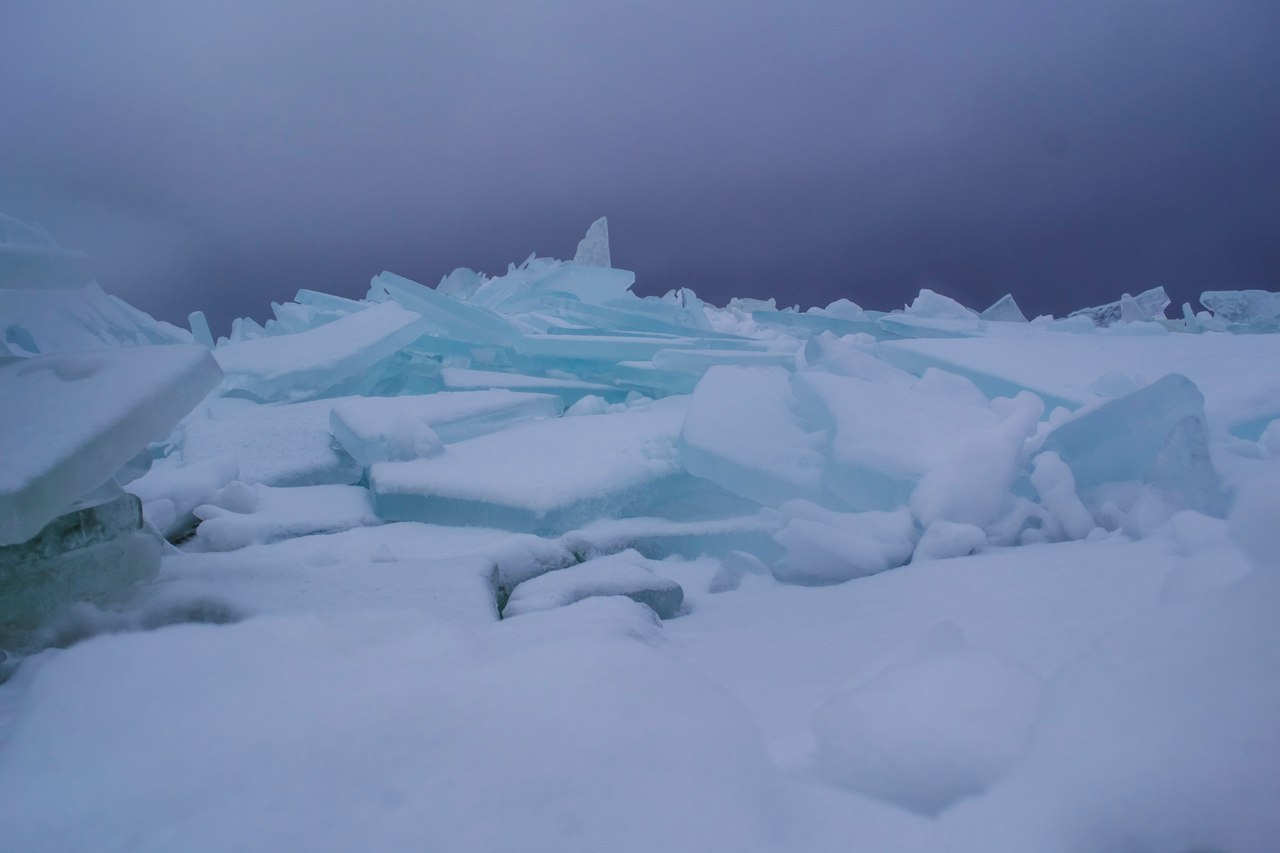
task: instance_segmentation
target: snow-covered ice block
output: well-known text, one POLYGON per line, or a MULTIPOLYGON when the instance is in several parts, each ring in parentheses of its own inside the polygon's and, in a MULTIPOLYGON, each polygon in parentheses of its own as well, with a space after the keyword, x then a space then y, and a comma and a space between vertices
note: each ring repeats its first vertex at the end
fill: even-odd
POLYGON ((387 519, 466 524, 527 531, 564 530, 603 516, 611 516, 643 508, 661 500, 681 474, 674 445, 684 414, 677 409, 534 421, 513 426, 506 430, 450 445, 443 454, 429 459, 376 463, 368 476, 379 515, 387 519))
POLYGON ((811 498, 817 496, 825 459, 817 449, 822 436, 806 432, 796 412, 791 389, 791 374, 783 367, 747 367, 717 366, 708 371, 695 388, 680 435, 680 461, 690 473, 709 480, 734 493, 771 507, 798 497, 811 498))
POLYGON ((943 559, 969 555, 986 543, 987 539, 984 529, 972 524, 937 519, 928 525, 915 547, 912 557, 912 563, 923 560, 943 559))
POLYGON ((915 524, 909 511, 901 509, 892 512, 872 511, 853 513, 834 512, 805 501, 793 501, 780 508, 787 522, 774 537, 787 553, 772 568, 774 576, 782 582, 806 585, 834 584, 877 573, 905 564, 911 557, 918 535, 915 524))
POLYGON ((440 443, 452 443, 503 429, 519 421, 556 417, 563 412, 563 403, 559 395, 515 392, 503 389, 382 398, 360 398, 341 401, 332 408, 329 429, 346 450, 364 467, 379 461, 408 459, 434 455, 442 450, 440 443), (434 444, 426 435, 436 436, 434 444))
POLYGON ((825 487, 854 509, 888 509, 904 504, 925 473, 947 462, 966 443, 997 428, 1001 420, 986 406, 972 405, 934 394, 821 372, 804 372, 796 375, 791 384, 802 407, 829 434, 830 458, 822 480, 825 487))
POLYGON ((1014 767, 1027 748, 1034 725, 1047 697, 1043 679, 1021 664, 997 654, 967 647, 955 625, 939 626, 958 635, 950 646, 924 650, 913 659, 889 665, 866 681, 837 692, 816 712, 812 726, 819 742, 815 754, 818 773, 828 781, 927 815, 934 815, 961 798, 979 794, 1014 767))
POLYGON ((240 399, 215 400, 207 409, 194 414, 183 422, 176 433, 180 449, 179 457, 185 465, 231 456, 238 462, 238 479, 248 483, 261 483, 272 486, 296 486, 356 483, 362 476, 361 466, 336 443, 328 428, 332 407, 347 397, 281 405, 259 405, 240 399))
POLYGON ((232 342, 214 351, 225 375, 224 388, 262 400, 303 399, 320 396, 349 378, 359 376, 424 333, 425 327, 421 316, 392 302, 373 306, 301 333, 232 342))
POLYGON ((643 557, 635 550, 593 559, 578 565, 549 572, 516 586, 502 611, 504 618, 565 606, 589 597, 622 595, 650 607, 660 618, 669 619, 676 615, 683 600, 683 589, 674 581, 654 574, 643 557))
POLYGON ((1258 366, 1280 363, 1280 335, 1168 335, 1161 337, 1118 337, 1099 335, 1046 334, 1036 338, 896 341, 877 344, 875 355, 918 376, 931 366, 966 376, 990 398, 1014 395, 1027 389, 1044 399, 1047 412, 1057 407, 1072 409, 1098 401, 1095 384, 1109 374, 1121 373, 1151 380, 1170 372, 1185 375, 1203 391, 1209 426, 1254 441, 1271 419, 1280 415, 1280 371, 1260 370, 1258 366))
POLYGON ((185 465, 167 464, 156 465, 143 476, 128 483, 126 490, 141 499, 144 519, 154 525, 166 538, 173 539, 199 523, 192 511, 198 506, 207 503, 225 486, 239 477, 239 466, 234 456, 227 455, 185 465))
POLYGON ((162 438, 221 379, 216 362, 204 347, 190 346, 133 347, 49 355, 0 363, 0 445, 0 544, 13 544, 30 538, 73 503, 108 480, 147 443, 162 438))
POLYGON ((193 339, 186 330, 154 318, 103 291, 95 282, 83 287, 56 290, 0 289, 0 336, 16 356, 153 344, 191 344, 193 339))
POLYGON ((1272 292, 1260 290, 1243 290, 1239 291, 1205 291, 1200 296, 1200 302, 1215 315, 1234 323, 1249 324, 1265 323, 1280 317, 1280 292, 1272 292))
POLYGON ((1056 453, 1070 468, 1077 488, 1086 492, 1105 483, 1141 481, 1179 423, 1188 418, 1204 422, 1204 399, 1198 388, 1186 376, 1169 374, 1129 395, 1111 400, 1057 427, 1045 440, 1042 449, 1056 453))
POLYGON ((926 288, 921 290, 911 304, 906 307, 904 313, 915 316, 928 318, 969 320, 977 318, 977 313, 953 299, 926 288))
POLYGON ((0 213, 0 288, 67 288, 83 286, 93 278, 90 260, 83 252, 63 248, 46 232, 13 217, 0 213))
POLYGON ((137 498, 110 487, 98 498, 84 501, 69 512, 52 520, 32 538, 19 544, 0 546, 0 649, 18 650, 34 642, 33 633, 43 620, 59 608, 80 600, 103 604, 122 597, 137 582, 154 574, 160 565, 162 541, 153 534, 143 531, 141 507, 137 498))
POLYGON ((342 485, 328 485, 281 488, 235 482, 220 490, 209 503, 196 507, 193 513, 202 520, 197 530, 196 544, 208 550, 225 551, 319 533, 331 533, 359 526, 378 525, 381 521, 374 512, 370 493, 362 487, 342 485))

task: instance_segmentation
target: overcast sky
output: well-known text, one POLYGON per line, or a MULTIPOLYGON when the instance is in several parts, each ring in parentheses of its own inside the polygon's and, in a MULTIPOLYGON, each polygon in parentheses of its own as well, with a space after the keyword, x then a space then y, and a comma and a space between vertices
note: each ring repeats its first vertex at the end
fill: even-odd
POLYGON ((432 285, 456 265, 498 274, 531 252, 565 258, 594 217, 609 216, 615 265, 636 270, 641 294, 687 285, 717 304, 740 294, 811 306, 843 296, 871 308, 898 308, 925 285, 979 308, 1011 290, 1027 311, 1060 313, 1163 283, 1179 302, 1206 290, 1280 285, 1280 2, 834 2, 451 2, 3 0, 0 23, 0 210, 43 224, 66 245, 90 252, 103 287, 168 320, 203 307, 220 333, 235 315, 264 316, 301 287, 358 296, 384 267, 432 285))

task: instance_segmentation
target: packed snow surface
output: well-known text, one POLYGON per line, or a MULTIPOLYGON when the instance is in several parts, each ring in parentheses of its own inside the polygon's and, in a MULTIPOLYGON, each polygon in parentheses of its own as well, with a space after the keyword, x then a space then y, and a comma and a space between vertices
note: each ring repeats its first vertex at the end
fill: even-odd
MULTIPOLYGON (((10 606, 37 580, 60 595, 0 651, 0 850, 967 851, 1273 851, 1280 836, 1280 354, 1275 293, 1214 290, 1170 319, 1162 288, 1029 323, 1011 295, 980 312, 928 289, 897 311, 868 310, 846 299, 804 311, 753 298, 712 307, 687 289, 644 299, 630 292, 635 274, 612 267, 607 222, 595 222, 570 262, 533 257, 495 277, 460 268, 432 287, 382 272, 361 301, 303 289, 263 324, 243 317, 217 342, 198 311, 187 334, 69 277, 79 262, 0 269, 0 592, 10 606), (84 547, 73 509, 105 492, 135 513, 128 537, 84 547), (124 563, 143 552, 161 568, 142 582, 124 563)), ((49 242, 13 228, 13 246, 49 242)))

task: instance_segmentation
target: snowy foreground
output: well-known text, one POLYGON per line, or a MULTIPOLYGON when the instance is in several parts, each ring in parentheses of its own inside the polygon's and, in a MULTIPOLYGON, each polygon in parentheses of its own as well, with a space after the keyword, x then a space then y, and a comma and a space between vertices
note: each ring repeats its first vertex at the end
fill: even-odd
POLYGON ((189 331, 157 322, 77 278, 82 260, 40 245, 50 271, 0 291, 0 390, 11 403, 0 415, 0 733, 0 850, 888 851, 1271 851, 1280 843, 1280 300, 1262 292, 1208 294, 1171 320, 1159 289, 1060 319, 1026 320, 1008 297, 980 314, 927 290, 902 312, 868 312, 848 301, 804 312, 746 299, 717 309, 684 290, 660 299, 633 296, 633 274, 611 268, 604 222, 591 229, 573 263, 534 258, 494 279, 459 269, 432 289, 384 272, 361 302, 304 290, 264 327, 244 319, 216 345, 198 312, 189 331))

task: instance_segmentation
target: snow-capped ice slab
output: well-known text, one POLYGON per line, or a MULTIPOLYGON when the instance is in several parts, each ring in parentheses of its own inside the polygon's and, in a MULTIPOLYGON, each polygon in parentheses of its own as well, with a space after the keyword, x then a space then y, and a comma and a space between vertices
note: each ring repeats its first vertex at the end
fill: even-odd
POLYGON ((351 377, 357 376, 423 334, 425 329, 421 315, 389 302, 373 306, 301 333, 232 342, 214 351, 225 375, 224 388, 262 400, 304 399, 318 396, 351 377))
POLYGON ((105 482, 149 442, 162 438, 221 378, 216 362, 204 347, 190 346, 134 347, 48 355, 0 363, 0 447, 0 544, 11 544, 29 539, 74 502, 105 482))
POLYGON ((488 526, 516 530, 563 530, 602 516, 611 515, 657 501, 680 472, 674 444, 685 413, 677 409, 534 421, 449 446, 443 454, 433 458, 374 464, 369 475, 378 513, 384 518, 488 526))
POLYGON ((1255 440, 1270 419, 1280 415, 1280 371, 1260 369, 1262 365, 1280 364, 1280 335, 1169 335, 1158 337, 1129 337, 1053 334, 1025 340, 1007 339, 926 340, 878 343, 875 353, 890 363, 919 375, 930 366, 967 376, 990 397, 1013 395, 1027 389, 1044 399, 1047 411, 1058 406, 1074 409, 1099 399, 1091 388, 1105 375, 1121 373, 1135 378, 1137 386, 1171 372, 1185 375, 1203 391, 1209 425, 1255 440))
POLYGON ((177 456, 184 466, 226 458, 233 458, 238 466, 237 478, 247 483, 261 483, 272 486, 299 486, 356 483, 362 476, 361 466, 336 444, 328 428, 331 409, 345 398, 281 405, 260 405, 241 399, 220 399, 183 421, 177 432, 180 450, 177 456))
POLYGON ((822 481, 826 488, 854 509, 891 509, 905 504, 915 485, 926 472, 944 463, 966 442, 997 427, 1000 419, 986 406, 957 401, 944 396, 822 372, 797 373, 791 384, 801 405, 830 436, 830 458, 822 481))
POLYGON ((367 488, 346 485, 325 485, 290 488, 275 488, 259 484, 251 486, 236 481, 218 492, 209 503, 194 508, 194 514, 202 520, 197 530, 196 546, 215 551, 230 551, 253 544, 265 544, 288 538, 341 531, 355 527, 381 524, 373 509, 372 500, 367 488))
POLYGON ((787 553, 773 567, 774 576, 782 582, 806 585, 828 585, 874 574, 905 564, 911 557, 917 537, 914 521, 906 509, 852 513, 833 512, 806 501, 798 500, 784 505, 781 509, 787 523, 774 537, 787 553))
POLYGON ((679 445, 681 462, 690 473, 710 480, 730 491, 771 507, 797 497, 811 498, 818 494, 825 460, 817 448, 823 437, 808 433, 800 423, 791 389, 791 374, 782 367, 741 367, 717 366, 708 371, 695 388, 681 433, 679 445))
POLYGON ((676 615, 683 600, 683 590, 676 581, 656 575, 648 566, 647 561, 636 551, 627 551, 587 561, 576 566, 556 570, 526 581, 515 588, 502 611, 504 618, 565 606, 589 597, 621 595, 650 607, 660 618, 669 619, 676 615))
POLYGON ((380 461, 409 459, 433 455, 441 450, 439 443, 452 443, 503 429, 519 421, 557 417, 564 411, 561 397, 550 394, 526 393, 495 389, 482 391, 454 392, 384 398, 359 398, 342 401, 333 407, 329 429, 346 450, 362 465, 367 466, 380 461), (427 429, 439 439, 434 445, 427 441, 430 452, 421 452, 422 429, 427 429))

